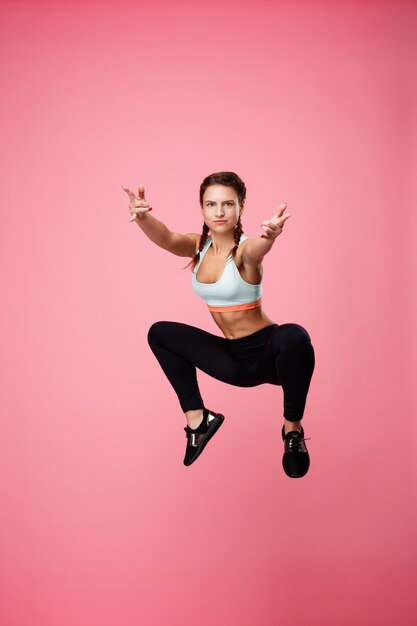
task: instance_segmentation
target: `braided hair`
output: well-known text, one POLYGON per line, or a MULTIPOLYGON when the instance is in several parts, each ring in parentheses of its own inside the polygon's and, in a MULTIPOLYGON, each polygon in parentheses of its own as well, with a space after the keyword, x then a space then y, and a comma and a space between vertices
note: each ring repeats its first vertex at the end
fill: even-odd
MULTIPOLYGON (((246 195, 246 187, 242 180, 233 172, 217 172, 206 177, 200 187, 200 204, 202 207, 203 201, 203 196, 206 189, 211 185, 218 184, 232 187, 237 193, 240 205, 244 202, 246 195)), ((187 265, 182 269, 187 269, 190 265, 193 272, 199 259, 200 253, 204 247, 208 238, 209 228, 204 221, 203 224, 199 247, 198 251, 187 265)), ((241 217, 240 214, 234 230, 234 239, 235 245, 231 252, 233 259, 235 258, 241 236, 243 232, 243 227, 241 221, 241 217)))

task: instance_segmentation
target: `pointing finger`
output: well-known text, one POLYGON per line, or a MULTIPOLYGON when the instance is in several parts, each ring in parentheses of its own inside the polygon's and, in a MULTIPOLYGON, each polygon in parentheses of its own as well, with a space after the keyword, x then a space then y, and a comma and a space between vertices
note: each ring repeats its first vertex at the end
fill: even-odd
POLYGON ((287 207, 287 203, 282 203, 275 214, 275 216, 280 217, 284 212, 287 207))
POLYGON ((128 194, 131 200, 135 200, 136 198, 136 197, 133 191, 132 191, 128 188, 126 186, 122 186, 123 190, 128 194))

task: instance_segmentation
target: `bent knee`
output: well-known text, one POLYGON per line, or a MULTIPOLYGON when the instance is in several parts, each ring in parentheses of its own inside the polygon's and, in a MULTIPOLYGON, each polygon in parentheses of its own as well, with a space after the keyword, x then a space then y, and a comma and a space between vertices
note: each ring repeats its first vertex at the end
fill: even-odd
POLYGON ((157 321, 152 324, 149 329, 147 334, 147 338, 149 345, 155 342, 165 334, 168 330, 170 322, 166 321, 157 321))
POLYGON ((298 324, 294 323, 287 323, 289 324, 284 324, 286 336, 285 337, 286 341, 292 345, 296 345, 301 347, 311 344, 311 339, 309 334, 306 329, 302 326, 298 324))

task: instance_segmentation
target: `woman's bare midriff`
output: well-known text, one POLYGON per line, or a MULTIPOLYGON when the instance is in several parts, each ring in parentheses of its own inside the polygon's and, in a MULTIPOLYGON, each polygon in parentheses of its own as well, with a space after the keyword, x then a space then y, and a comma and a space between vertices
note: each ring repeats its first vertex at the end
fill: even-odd
POLYGON ((251 334, 265 327, 276 323, 263 313, 261 305, 253 309, 231 312, 210 312, 215 322, 227 339, 237 339, 251 334))

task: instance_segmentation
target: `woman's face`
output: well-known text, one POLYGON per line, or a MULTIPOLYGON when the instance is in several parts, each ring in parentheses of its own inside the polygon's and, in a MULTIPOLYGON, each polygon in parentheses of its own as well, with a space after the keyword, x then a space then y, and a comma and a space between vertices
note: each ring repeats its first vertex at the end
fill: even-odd
POLYGON ((239 218, 239 214, 243 211, 243 202, 240 206, 237 194, 233 187, 217 184, 215 185, 210 185, 205 191, 203 195, 203 203, 202 210, 204 221, 212 232, 224 232, 234 229, 239 218))

